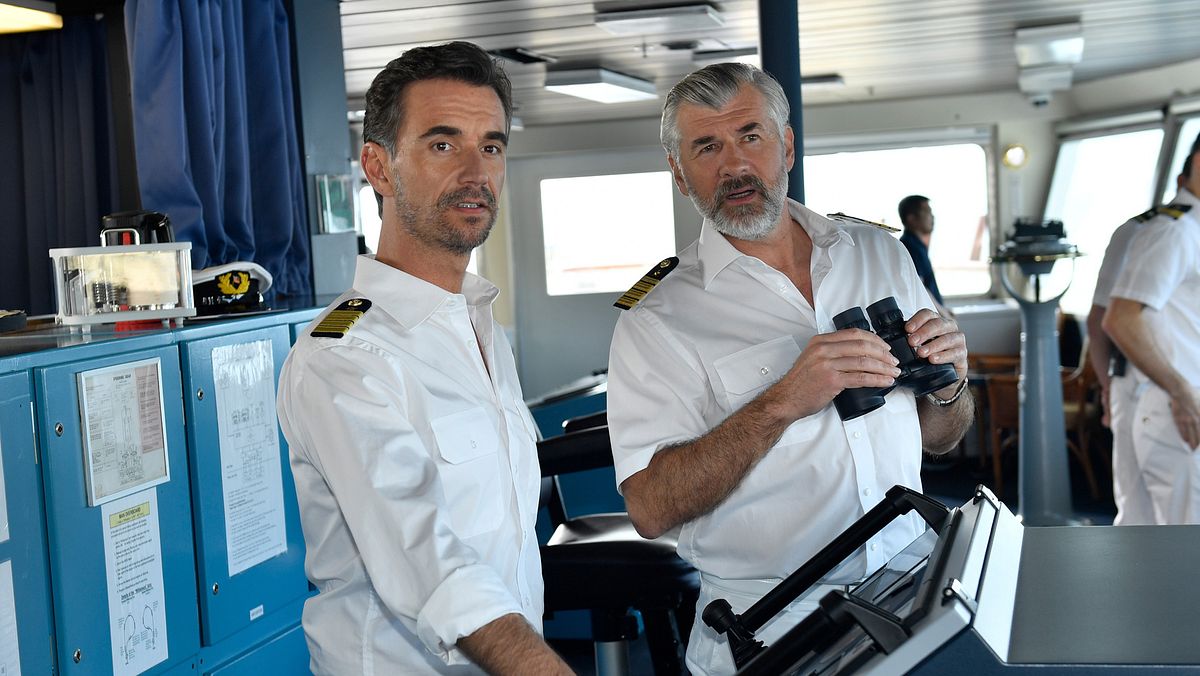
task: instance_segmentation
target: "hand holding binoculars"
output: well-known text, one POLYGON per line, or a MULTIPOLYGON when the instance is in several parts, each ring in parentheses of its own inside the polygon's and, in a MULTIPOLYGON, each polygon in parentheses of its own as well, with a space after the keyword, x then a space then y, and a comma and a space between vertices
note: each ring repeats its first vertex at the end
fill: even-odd
POLYGON ((898 367, 901 372, 892 386, 881 388, 864 387, 845 389, 834 398, 834 405, 843 421, 859 417, 884 405, 886 395, 897 386, 904 386, 914 390, 917 396, 923 396, 948 386, 958 381, 957 373, 952 364, 932 364, 926 359, 918 356, 914 347, 909 344, 904 318, 894 297, 887 297, 868 306, 865 313, 860 307, 851 307, 832 318, 836 330, 855 328, 874 332, 889 345, 892 354, 899 362, 898 367))

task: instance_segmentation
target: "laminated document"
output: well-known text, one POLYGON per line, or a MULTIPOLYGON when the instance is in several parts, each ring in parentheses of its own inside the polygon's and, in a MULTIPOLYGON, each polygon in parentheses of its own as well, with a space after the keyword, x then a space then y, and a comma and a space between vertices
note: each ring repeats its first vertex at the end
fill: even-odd
POLYGON ((141 673, 168 658, 168 639, 157 489, 151 489, 106 503, 101 507, 108 604, 108 623, 112 652, 112 673, 116 676, 131 676, 141 673))
POLYGON ((0 563, 0 676, 20 676, 21 670, 17 628, 12 562, 7 560, 0 563))

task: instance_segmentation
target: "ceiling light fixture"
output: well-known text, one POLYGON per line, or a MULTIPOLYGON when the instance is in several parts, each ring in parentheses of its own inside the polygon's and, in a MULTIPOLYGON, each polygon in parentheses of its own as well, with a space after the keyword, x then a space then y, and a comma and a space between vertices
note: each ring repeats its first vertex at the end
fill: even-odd
POLYGON ((724 20, 714 8, 707 4, 688 5, 631 10, 604 11, 595 13, 594 24, 615 35, 640 35, 712 29, 724 26, 724 20))
POLYGON ((1081 22, 1076 21, 1068 23, 1030 27, 1017 29, 1015 35, 1015 49, 1019 66, 1026 67, 1050 64, 1076 64, 1081 61, 1084 47, 1081 22))
POLYGON ((8 0, 0 3, 0 34, 61 29, 63 24, 62 18, 56 11, 54 3, 35 0, 8 0))
POLYGON ((603 103, 618 103, 651 100, 658 98, 654 83, 603 68, 585 68, 571 70, 547 71, 545 88, 551 91, 603 103))

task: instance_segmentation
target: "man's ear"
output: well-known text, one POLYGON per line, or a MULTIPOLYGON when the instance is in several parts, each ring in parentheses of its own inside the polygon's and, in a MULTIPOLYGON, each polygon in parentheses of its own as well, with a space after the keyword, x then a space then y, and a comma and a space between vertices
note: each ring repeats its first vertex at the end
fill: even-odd
POLYGON ((395 195, 395 189, 392 182, 392 178, 388 170, 389 159, 386 150, 380 145, 374 142, 369 141, 364 143, 360 156, 360 165, 364 175, 377 193, 390 198, 395 195))
POLYGON ((789 126, 785 126, 783 138, 785 146, 785 159, 786 167, 789 172, 793 167, 795 160, 795 153, 794 134, 793 129, 789 126))
POLYGON ((672 156, 668 153, 667 158, 672 174, 675 183, 680 193, 686 197, 690 196, 682 171, 678 164, 672 156))

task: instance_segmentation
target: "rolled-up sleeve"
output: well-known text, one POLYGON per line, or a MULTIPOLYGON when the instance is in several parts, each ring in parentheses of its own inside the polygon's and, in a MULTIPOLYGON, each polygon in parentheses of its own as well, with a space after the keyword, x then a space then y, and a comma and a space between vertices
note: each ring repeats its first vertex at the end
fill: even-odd
POLYGON ((521 612, 521 607, 496 571, 452 530, 448 504, 434 448, 430 448, 428 424, 413 424, 428 412, 410 410, 401 371, 392 357, 367 344, 342 343, 312 351, 296 374, 285 403, 287 417, 307 452, 306 458, 322 475, 342 514, 381 603, 416 634, 429 651, 451 665, 468 662, 454 644, 502 615, 521 612))
POLYGON ((624 480, 648 466, 654 454, 663 446, 701 436, 709 430, 702 413, 711 407, 711 391, 701 367, 685 357, 685 349, 652 314, 637 308, 620 316, 610 349, 608 393, 608 419, 618 490, 624 480))

